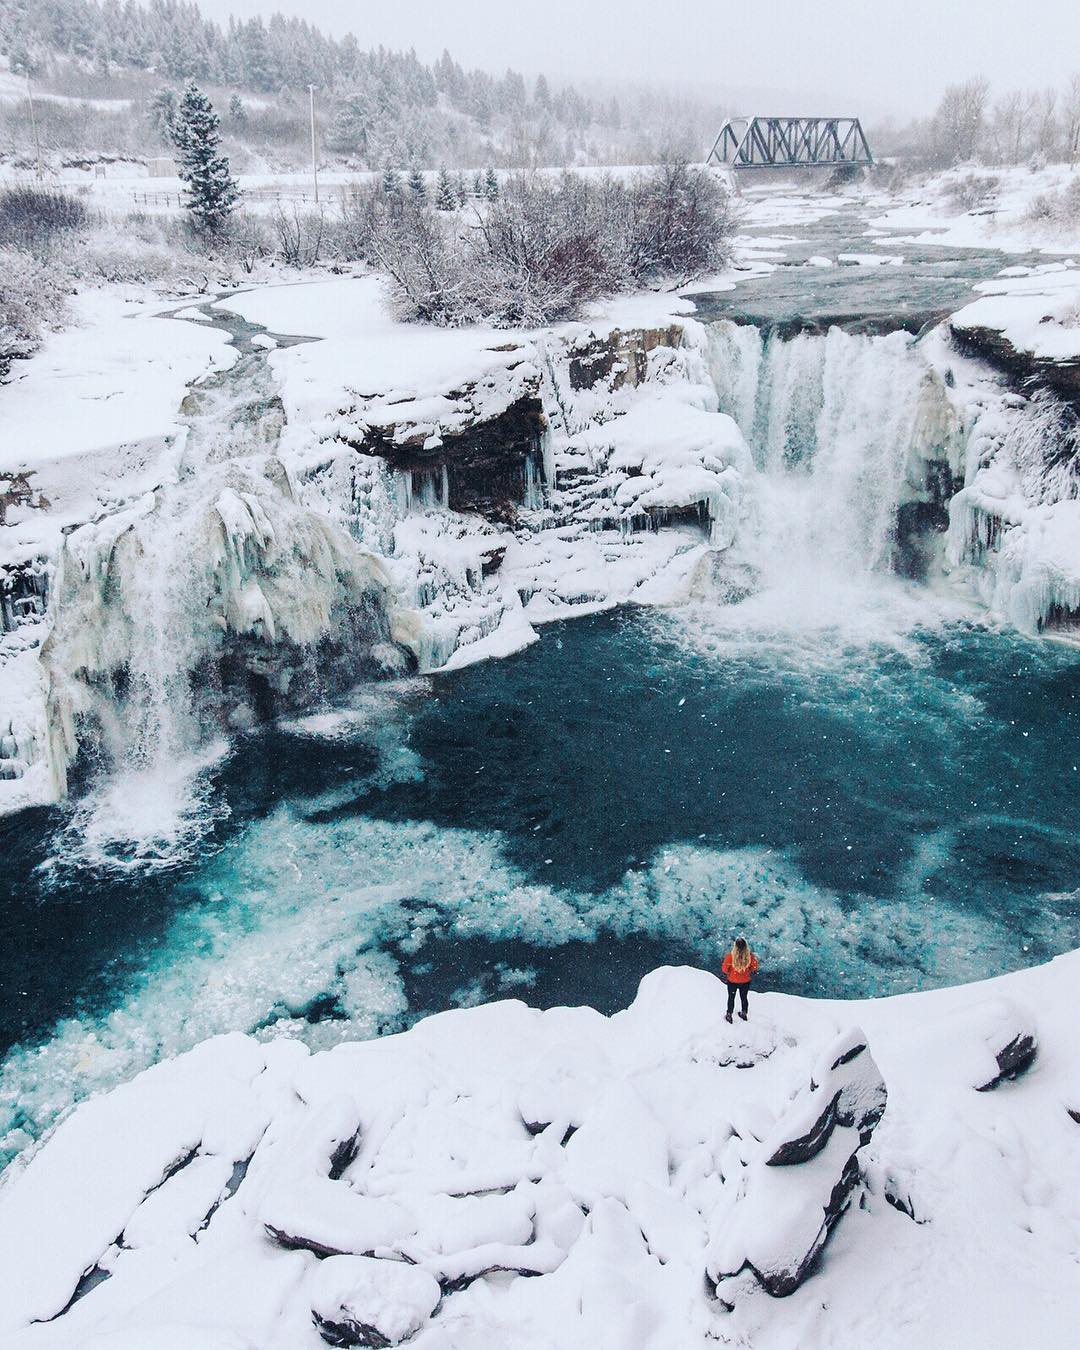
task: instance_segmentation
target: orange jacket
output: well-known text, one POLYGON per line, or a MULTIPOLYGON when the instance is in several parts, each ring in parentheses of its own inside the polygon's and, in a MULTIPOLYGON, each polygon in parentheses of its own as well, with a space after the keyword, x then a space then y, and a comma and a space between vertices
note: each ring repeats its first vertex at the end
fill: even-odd
POLYGON ((730 950, 725 956, 722 963, 722 972, 729 983, 736 984, 745 984, 749 983, 753 975, 758 971, 759 965, 757 957, 752 952, 749 965, 743 971, 736 971, 730 950))

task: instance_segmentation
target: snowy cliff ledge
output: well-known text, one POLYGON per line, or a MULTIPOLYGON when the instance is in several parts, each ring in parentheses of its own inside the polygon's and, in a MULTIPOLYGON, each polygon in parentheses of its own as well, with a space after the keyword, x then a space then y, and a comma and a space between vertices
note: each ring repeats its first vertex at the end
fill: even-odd
POLYGON ((756 995, 749 1024, 723 1022, 724 988, 712 975, 688 968, 653 971, 630 1008, 609 1018, 587 1008, 536 1011, 511 1001, 429 1017, 404 1034, 311 1055, 296 1041, 219 1037, 80 1107, 0 1182, 0 1342, 6 1350, 301 1350, 323 1346, 508 1347, 638 1350, 730 1344, 765 1350, 854 1347, 1063 1345, 1080 1315, 1080 1091, 1073 1005, 1080 953, 984 984, 856 1004, 756 995))
POLYGON ((962 372, 955 392, 969 426, 964 484, 950 502, 949 559, 954 567, 974 566, 972 575, 981 598, 996 613, 1026 631, 1056 631, 1080 637, 1080 269, 1054 262, 1032 269, 1016 266, 978 287, 984 295, 952 316, 948 325, 955 349, 971 360, 956 367, 962 372), (982 362, 1000 371, 1012 392, 991 388, 982 362))

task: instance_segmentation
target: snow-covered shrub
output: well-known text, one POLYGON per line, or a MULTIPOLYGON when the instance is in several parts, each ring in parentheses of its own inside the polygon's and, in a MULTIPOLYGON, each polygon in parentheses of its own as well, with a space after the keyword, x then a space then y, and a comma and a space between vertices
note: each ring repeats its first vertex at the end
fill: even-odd
POLYGON ((108 229, 94 232, 74 246, 68 255, 68 266, 75 279, 94 285, 109 284, 166 285, 183 273, 183 257, 161 245, 135 237, 124 237, 108 229))
POLYGON ((1033 197, 1026 212, 1027 220, 1049 226, 1055 229, 1066 229, 1075 230, 1080 220, 1080 178, 1072 177, 1066 185, 1059 190, 1040 193, 1033 197))
POLYGON ((264 221, 248 212, 238 212, 232 216, 217 242, 226 259, 246 274, 253 272, 259 260, 273 253, 273 241, 270 230, 264 221))
POLYGON ((371 225, 370 258, 398 283, 403 316, 444 324, 490 323, 505 326, 534 326, 571 318, 591 299, 666 280, 679 282, 719 268, 727 261, 733 224, 726 192, 709 173, 673 162, 627 183, 609 176, 588 179, 568 172, 556 179, 541 175, 515 175, 500 185, 498 198, 476 207, 470 217, 454 220, 434 210, 415 193, 379 192, 367 199, 371 225))
MULTIPOLYGON (((637 179, 627 191, 631 217, 628 245, 628 260, 634 281, 645 281, 662 278, 685 280, 719 269, 728 262, 734 222, 728 194, 714 175, 678 161, 663 165, 637 179)), ((622 212, 617 201, 608 235, 617 232, 622 212)))
POLYGON ((69 281, 62 269, 43 263, 25 250, 0 248, 0 379, 6 376, 13 361, 31 355, 38 347, 43 329, 57 325, 63 315, 69 281))
POLYGON ((272 227, 278 254, 286 265, 296 267, 307 267, 315 265, 322 256, 326 226, 326 218, 324 210, 302 211, 294 204, 289 208, 280 205, 273 216, 272 227))
POLYGON ((23 185, 10 187, 0 192, 0 247, 22 249, 41 256, 51 252, 56 242, 86 228, 89 219, 85 204, 77 198, 55 189, 23 185))
POLYGON ((370 260, 372 252, 372 243, 381 193, 379 189, 355 188, 342 197, 338 211, 326 220, 326 255, 344 261, 370 260))
POLYGON ((993 206, 997 200, 1000 187, 1000 179, 996 177, 972 174, 968 174, 949 184, 945 192, 945 198, 950 208, 957 213, 993 206))

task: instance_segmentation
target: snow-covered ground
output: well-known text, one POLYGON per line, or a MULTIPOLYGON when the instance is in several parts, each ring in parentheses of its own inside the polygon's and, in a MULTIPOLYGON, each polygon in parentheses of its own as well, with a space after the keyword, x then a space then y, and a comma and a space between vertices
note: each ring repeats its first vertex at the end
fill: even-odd
POLYGON ((936 174, 900 189, 899 194, 870 195, 867 205, 881 212, 870 220, 871 227, 910 232, 914 242, 941 244, 964 248, 994 248, 1006 252, 1042 251, 1052 255, 1080 250, 1080 218, 1055 222, 1032 216, 1032 206, 1040 196, 1059 194, 1075 182, 1076 174, 1063 164, 1052 164, 1035 170, 1023 165, 1001 167, 970 164, 936 174), (985 200, 967 210, 949 195, 958 185, 974 178, 987 184, 985 200))
POLYGON ((0 1258, 6 1290, 0 1311, 4 1350, 84 1346, 112 1350, 300 1350, 325 1344, 544 1347, 620 1350, 721 1345, 787 1350, 1066 1346, 1080 1315, 1080 1067, 1075 1046, 1074 994, 1080 955, 984 984, 858 1004, 752 994, 750 1022, 724 1023, 724 988, 713 975, 687 968, 653 971, 628 1010, 607 1018, 587 1008, 535 1011, 516 1001, 435 1015, 401 1035, 312 1055, 296 1042, 220 1037, 75 1110, 28 1163, 12 1167, 0 1188, 0 1258))

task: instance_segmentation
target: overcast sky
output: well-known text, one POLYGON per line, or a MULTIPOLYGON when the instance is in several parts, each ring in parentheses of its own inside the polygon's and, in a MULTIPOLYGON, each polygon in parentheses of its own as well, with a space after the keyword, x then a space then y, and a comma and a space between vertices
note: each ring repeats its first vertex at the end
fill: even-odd
MULTIPOLYGON (((791 0, 621 0, 612 4, 581 0, 361 0, 199 0, 206 12, 220 19, 281 11, 302 16, 333 33, 355 32, 362 46, 414 47, 423 59, 435 58, 446 46, 461 63, 500 72, 509 65, 525 72, 567 77, 585 85, 590 76, 717 88, 720 99, 730 87, 809 93, 813 104, 835 94, 836 113, 921 112, 931 109, 946 82, 982 73, 997 87, 1060 86, 1080 63, 1080 0, 791 0)), ((818 108, 748 108, 741 111, 822 111, 818 108)))

